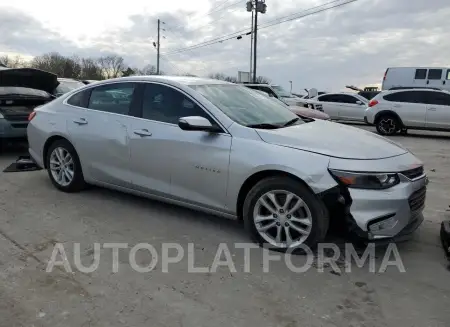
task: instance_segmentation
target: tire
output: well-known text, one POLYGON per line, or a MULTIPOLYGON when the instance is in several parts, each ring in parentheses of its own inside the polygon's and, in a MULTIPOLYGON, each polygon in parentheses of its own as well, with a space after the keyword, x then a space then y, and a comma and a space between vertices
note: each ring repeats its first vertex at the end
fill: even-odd
POLYGON ((244 202, 243 211, 244 224, 245 228, 253 240, 261 246, 264 246, 277 251, 301 251, 302 246, 306 246, 313 250, 324 239, 328 230, 329 222, 328 213, 323 203, 306 186, 299 182, 287 177, 270 177, 260 181, 249 191, 244 202), (255 213, 258 213, 261 208, 265 211, 267 207, 261 205, 260 198, 269 194, 271 197, 272 192, 281 192, 278 196, 279 204, 286 204, 281 201, 283 196, 283 192, 289 192, 303 201, 306 206, 291 215, 286 215, 289 210, 275 219, 273 219, 273 211, 264 212, 264 216, 267 216, 267 226, 265 222, 259 223, 255 222, 255 213), (309 231, 309 235, 301 235, 296 242, 287 245, 287 237, 286 228, 289 228, 289 233, 294 242, 296 239, 297 233, 297 229, 292 228, 292 222, 296 226, 309 231), (310 226, 297 223, 298 219, 306 220, 304 217, 300 217, 299 212, 310 216, 310 226), (266 227, 274 222, 275 220, 276 225, 270 228, 263 237, 256 227, 266 227), (282 231, 281 242, 276 242, 276 234, 280 227, 282 231), (271 241, 268 239, 273 232, 275 238, 271 241))
POLYGON ((377 119, 376 126, 377 132, 381 135, 386 136, 390 136, 395 135, 398 131, 402 129, 402 125, 398 118, 392 115, 384 115, 377 119))
POLYGON ((76 151, 70 142, 61 138, 60 140, 57 140, 51 144, 48 150, 46 158, 46 165, 49 177, 53 185, 58 189, 64 192, 70 193, 82 191, 86 186, 79 158, 76 151), (71 165, 68 161, 67 167, 73 172, 72 177, 69 182, 66 174, 60 174, 64 178, 64 182, 58 181, 56 177, 57 173, 52 167, 58 166, 50 161, 59 161, 56 155, 58 151, 63 151, 64 154, 69 154, 71 159, 71 165))

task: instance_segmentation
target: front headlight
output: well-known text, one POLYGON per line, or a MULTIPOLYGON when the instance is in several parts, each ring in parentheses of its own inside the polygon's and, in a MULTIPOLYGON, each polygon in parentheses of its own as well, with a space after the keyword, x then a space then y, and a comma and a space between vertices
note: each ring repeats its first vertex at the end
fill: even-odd
POLYGON ((329 169, 331 174, 339 183, 347 186, 352 188, 367 189, 386 189, 396 185, 400 182, 398 174, 394 173, 363 173, 351 172, 329 169))

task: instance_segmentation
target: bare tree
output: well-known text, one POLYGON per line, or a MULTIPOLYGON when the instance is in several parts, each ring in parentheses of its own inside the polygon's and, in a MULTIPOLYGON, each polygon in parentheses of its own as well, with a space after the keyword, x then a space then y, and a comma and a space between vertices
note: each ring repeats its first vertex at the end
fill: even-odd
POLYGON ((238 82, 237 78, 230 76, 228 76, 222 73, 211 73, 213 74, 209 74, 208 77, 214 79, 226 81, 234 83, 236 83, 238 82))
POLYGON ((98 64, 96 60, 91 58, 82 58, 79 60, 79 64, 81 68, 81 72, 80 79, 85 80, 102 80, 103 78, 102 71, 98 64))
POLYGON ((256 83, 261 84, 270 84, 271 82, 272 81, 268 78, 264 76, 258 76, 256 79, 256 83))
POLYGON ((56 52, 48 53, 40 56, 36 56, 31 63, 31 67, 38 69, 43 70, 54 73, 60 77, 72 78, 76 79, 80 77, 81 73, 81 67, 78 62, 78 58, 67 58, 56 52))
POLYGON ((122 72, 126 69, 126 65, 124 63, 124 58, 120 56, 114 55, 109 55, 111 56, 100 57, 97 61, 102 72, 102 75, 107 78, 107 79, 112 78, 120 77, 122 72))
POLYGON ((153 65, 149 64, 140 69, 136 69, 136 74, 139 75, 156 75, 156 71, 157 71, 156 67, 153 65))
POLYGON ((3 55, 5 56, 0 56, 0 64, 6 67, 11 68, 19 68, 24 67, 26 63, 25 62, 22 57, 18 55, 14 57, 13 56, 3 55))

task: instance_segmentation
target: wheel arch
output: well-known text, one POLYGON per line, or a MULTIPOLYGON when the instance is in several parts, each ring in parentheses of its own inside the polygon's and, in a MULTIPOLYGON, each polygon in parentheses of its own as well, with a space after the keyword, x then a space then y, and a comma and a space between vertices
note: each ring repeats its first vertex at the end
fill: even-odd
POLYGON ((243 210, 244 202, 248 193, 257 183, 266 178, 271 177, 285 177, 290 178, 302 184, 310 190, 314 195, 315 193, 307 183, 303 179, 292 173, 286 171, 274 169, 268 169, 266 170, 262 170, 254 173, 245 180, 240 189, 238 194, 236 206, 236 214, 239 220, 243 220, 243 210))
POLYGON ((376 125, 381 117, 386 116, 392 116, 396 118, 403 127, 405 125, 399 115, 395 111, 389 110, 382 110, 376 114, 374 120, 374 124, 376 125))
POLYGON ((70 140, 63 136, 56 134, 58 135, 53 135, 47 139, 45 143, 44 144, 42 156, 43 160, 44 168, 47 169, 48 169, 47 164, 47 160, 46 160, 50 146, 55 142, 59 140, 64 140, 68 142, 73 146, 73 144, 70 140))

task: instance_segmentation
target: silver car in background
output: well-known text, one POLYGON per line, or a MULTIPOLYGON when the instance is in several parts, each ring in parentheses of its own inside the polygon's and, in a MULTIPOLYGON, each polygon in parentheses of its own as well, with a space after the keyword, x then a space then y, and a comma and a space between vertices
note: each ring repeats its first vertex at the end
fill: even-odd
POLYGON ((181 205, 215 214, 243 219, 246 228, 254 240, 260 244, 267 243, 280 250, 293 249, 303 244, 312 247, 324 240, 331 220, 350 227, 352 231, 368 239, 390 238, 412 233, 423 221, 422 211, 425 203, 426 179, 422 163, 406 149, 380 136, 352 127, 325 121, 299 118, 287 108, 243 86, 215 80, 187 77, 147 76, 114 79, 96 83, 71 92, 35 110, 28 127, 29 152, 38 165, 45 168, 54 186, 65 192, 81 191, 89 183, 181 205))

